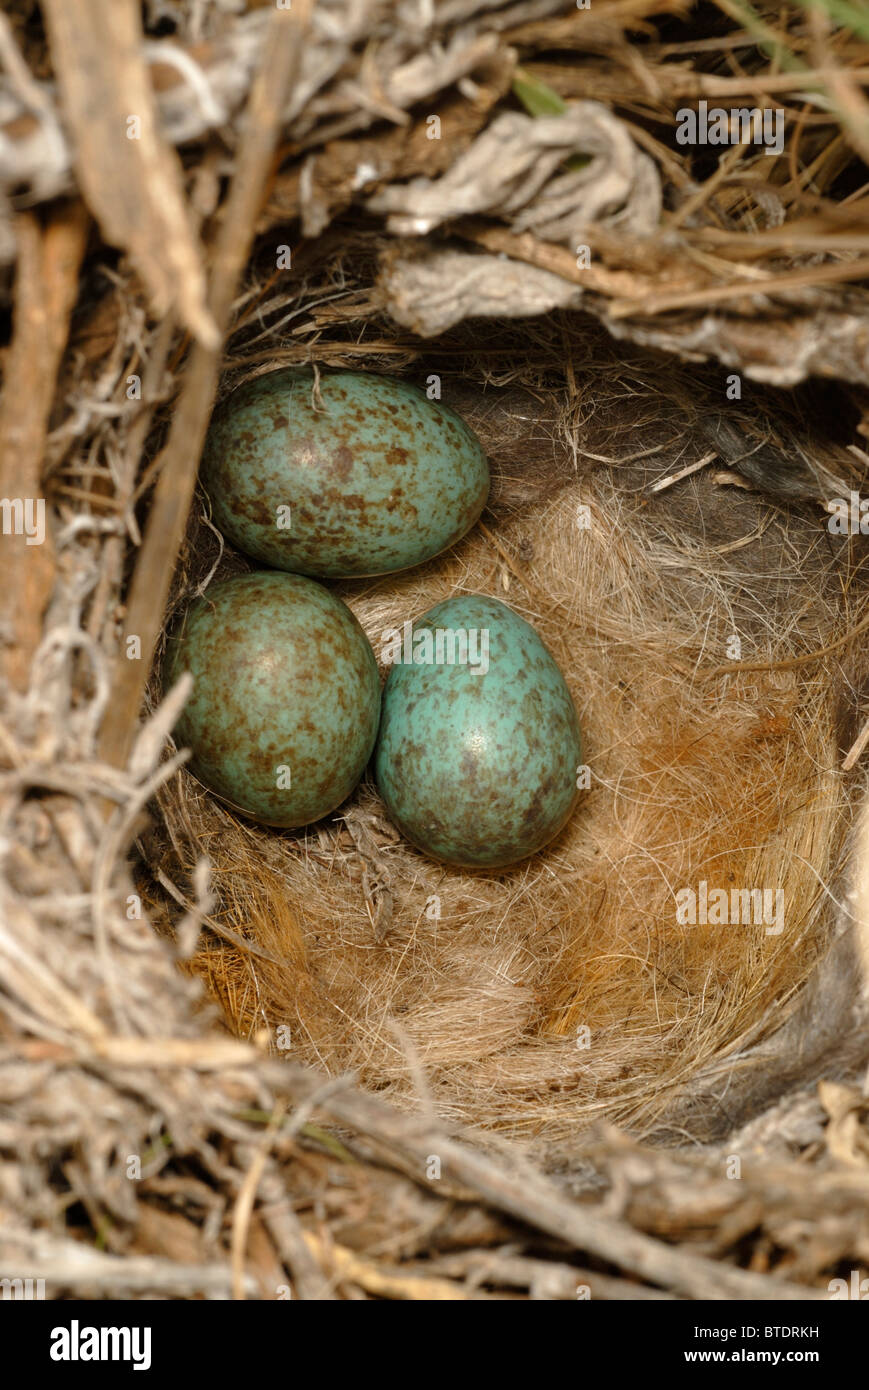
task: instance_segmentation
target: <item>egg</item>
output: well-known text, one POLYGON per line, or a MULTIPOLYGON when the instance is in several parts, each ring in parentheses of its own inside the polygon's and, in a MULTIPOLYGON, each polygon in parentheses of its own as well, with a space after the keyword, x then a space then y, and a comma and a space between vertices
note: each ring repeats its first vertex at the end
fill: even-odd
POLYGON ((214 414, 204 449, 200 477, 211 503, 214 522, 233 545, 259 561, 286 571, 325 577, 372 576, 417 565, 457 542, 477 520, 488 498, 489 476, 486 454, 475 434, 456 413, 405 382, 373 374, 341 371, 321 375, 316 392, 311 370, 290 367, 261 376, 237 389, 214 414))
POLYGON ((371 644, 349 608, 322 586, 307 577, 271 571, 246 574, 216 583, 189 607, 177 632, 168 640, 163 680, 167 687, 189 669, 195 685, 175 729, 177 743, 192 748, 191 770, 208 789, 239 812, 266 825, 295 828, 321 818, 341 804, 357 784, 370 757, 378 725, 381 686, 371 644))
POLYGON ((581 735, 575 706, 560 669, 534 628, 504 602, 472 593, 441 602, 414 624, 384 634, 384 657, 392 662, 383 694, 381 721, 374 761, 377 784, 393 822, 414 845, 432 857, 455 866, 489 868, 511 865, 544 847, 565 825, 577 798, 577 773, 582 761, 581 735))

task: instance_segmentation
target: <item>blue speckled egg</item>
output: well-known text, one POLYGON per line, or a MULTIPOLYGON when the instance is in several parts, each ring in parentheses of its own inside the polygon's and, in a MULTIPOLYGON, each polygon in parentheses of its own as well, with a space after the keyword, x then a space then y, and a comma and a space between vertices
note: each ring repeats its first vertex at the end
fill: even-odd
POLYGON ((211 501, 214 523, 236 547, 258 560, 282 570, 324 577, 371 576, 418 565, 458 541, 477 520, 487 499, 489 484, 487 459, 478 438, 455 412, 403 381, 372 374, 340 371, 322 374, 316 394, 310 369, 289 368, 258 377, 235 391, 213 416, 202 460, 201 479, 211 501))
POLYGON ((167 647, 163 681, 168 687, 187 669, 194 678, 194 690, 175 728, 176 742, 192 749, 191 771, 217 796, 256 822, 282 827, 298 827, 316 820, 340 805, 355 787, 371 755, 378 724, 380 693, 377 665, 369 641, 349 608, 322 586, 305 577, 272 571, 247 574, 216 583, 191 605, 167 647))
POLYGON ((574 704, 560 669, 532 626, 505 604, 493 598, 472 594, 453 598, 434 607, 407 632, 387 635, 384 654, 393 658, 383 695, 381 721, 375 756, 376 781, 392 819, 409 840, 428 855, 457 866, 489 868, 513 864, 545 846, 565 824, 577 797, 577 770, 582 760, 580 729, 574 704))

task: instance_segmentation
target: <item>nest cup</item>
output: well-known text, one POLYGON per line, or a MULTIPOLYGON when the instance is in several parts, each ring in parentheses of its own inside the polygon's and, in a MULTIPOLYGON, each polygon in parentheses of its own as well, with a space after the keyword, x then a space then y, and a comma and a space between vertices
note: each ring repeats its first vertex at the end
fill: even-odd
MULTIPOLYGON (((857 656, 843 662, 836 640, 847 627, 836 575, 850 541, 836 551, 817 506, 784 504, 700 472, 657 493, 652 486, 703 450, 703 422, 719 401, 715 372, 667 364, 553 315, 534 322, 533 343, 512 324, 473 325, 424 345, 380 324, 379 350, 360 360, 324 343, 318 365, 397 372, 419 386, 437 379, 443 398, 477 430, 490 458, 494 489, 480 525, 448 552, 409 571, 364 580, 326 581, 360 619, 382 667, 385 634, 453 595, 476 591, 503 599, 535 626, 563 670, 579 713, 584 742, 583 796, 563 832, 545 850, 508 870, 472 873, 434 862, 407 844, 390 823, 369 773, 340 811, 305 830, 279 833, 234 816, 185 771, 162 789, 148 855, 175 884, 189 881, 203 855, 210 862, 214 900, 209 917, 251 945, 208 931, 187 968, 202 979, 231 1032, 338 1074, 347 1070, 400 1104, 417 1104, 421 1084, 439 1114, 483 1131, 521 1138, 535 1154, 574 1160, 591 1122, 606 1119, 647 1135, 713 1139, 779 1092, 793 1056, 784 1024, 831 941, 852 807, 849 785, 836 767, 853 725, 857 656)), ((219 543, 199 497, 168 622, 210 580, 254 566, 219 543)), ((250 362, 230 358, 221 395, 242 380, 287 361, 250 362)), ((768 401, 784 437, 797 426, 784 392, 768 401)), ((803 1035, 804 1058, 813 1052, 810 1024, 803 1035)), ((157 915, 168 905, 159 891, 150 904, 157 915)))

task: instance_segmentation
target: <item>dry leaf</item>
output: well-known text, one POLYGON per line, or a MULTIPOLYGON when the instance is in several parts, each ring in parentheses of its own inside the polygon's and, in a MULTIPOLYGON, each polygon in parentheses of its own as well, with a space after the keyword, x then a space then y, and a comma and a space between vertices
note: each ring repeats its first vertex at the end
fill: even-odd
POLYGON ((163 317, 172 307, 193 335, 208 347, 217 344, 217 328, 207 308, 204 262, 185 200, 180 162, 161 134, 148 67, 143 57, 140 13, 135 0, 45 0, 43 7, 64 115, 74 138, 76 179, 108 242, 127 250, 150 293, 155 314, 163 317))

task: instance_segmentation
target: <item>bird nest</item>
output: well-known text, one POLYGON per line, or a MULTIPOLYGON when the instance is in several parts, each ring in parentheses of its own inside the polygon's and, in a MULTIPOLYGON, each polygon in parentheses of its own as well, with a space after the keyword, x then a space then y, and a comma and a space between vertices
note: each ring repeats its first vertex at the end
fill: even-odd
POLYGON ((866 605, 861 499, 868 306, 863 240, 866 34, 794 5, 694 13, 676 0, 401 3, 148 3, 99 2, 101 25, 75 0, 20 1, 0 21, 0 260, 11 318, 0 403, 4 568, 0 734, 0 1106, 0 1274, 80 1296, 489 1298, 829 1298, 830 1280, 865 1272, 869 827, 862 812, 866 605), (195 473, 212 406, 241 381, 288 364, 379 372, 430 385, 476 429, 492 464, 493 489, 483 521, 453 550, 408 573, 332 584, 373 639, 461 591, 498 595, 535 625, 564 671, 583 725, 587 786, 569 825, 550 847, 513 869, 471 873, 431 862, 393 829, 369 780, 331 817, 302 831, 273 831, 234 816, 191 776, 170 736, 187 691, 158 682, 163 636, 195 593, 249 565, 215 530, 195 473), (782 144, 682 145, 675 134, 699 103, 781 110, 782 144))

